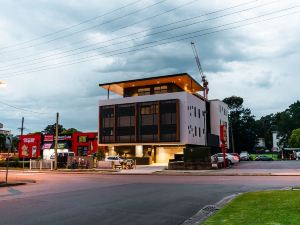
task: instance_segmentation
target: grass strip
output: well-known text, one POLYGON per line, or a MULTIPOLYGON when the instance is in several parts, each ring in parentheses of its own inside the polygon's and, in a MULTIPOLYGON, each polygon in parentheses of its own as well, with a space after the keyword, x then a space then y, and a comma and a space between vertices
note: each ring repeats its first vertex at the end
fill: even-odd
POLYGON ((265 191, 246 193, 239 196, 207 220, 203 225, 274 225, 295 225, 300 224, 300 191, 284 190, 279 190, 277 191, 265 191))

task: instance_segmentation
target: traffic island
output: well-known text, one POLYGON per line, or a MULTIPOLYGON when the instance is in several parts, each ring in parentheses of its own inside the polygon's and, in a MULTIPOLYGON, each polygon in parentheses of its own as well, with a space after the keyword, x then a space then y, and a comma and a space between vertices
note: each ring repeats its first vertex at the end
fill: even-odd
POLYGON ((252 225, 256 224, 263 225, 277 224, 292 225, 299 224, 300 218, 299 208, 300 202, 300 193, 299 188, 295 188, 290 190, 277 190, 265 191, 246 193, 241 195, 237 197, 228 204, 218 211, 205 222, 200 224, 207 225, 236 225, 234 224, 252 225))
POLYGON ((4 182, 0 182, 0 188, 2 187, 6 187, 17 186, 24 185, 27 183, 25 182, 6 182, 8 183, 4 182))

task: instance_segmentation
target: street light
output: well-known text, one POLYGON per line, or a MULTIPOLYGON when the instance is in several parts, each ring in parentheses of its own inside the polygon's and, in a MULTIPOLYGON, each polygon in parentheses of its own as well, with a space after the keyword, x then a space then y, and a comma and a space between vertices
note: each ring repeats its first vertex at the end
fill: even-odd
POLYGON ((6 82, 0 80, 0 87, 6 87, 7 86, 6 82))

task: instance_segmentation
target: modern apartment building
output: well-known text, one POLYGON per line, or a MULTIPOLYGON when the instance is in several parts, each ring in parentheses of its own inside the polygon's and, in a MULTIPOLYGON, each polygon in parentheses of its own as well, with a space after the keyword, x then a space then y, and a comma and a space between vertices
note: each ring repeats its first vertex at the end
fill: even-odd
POLYGON ((99 145, 108 147, 110 155, 116 154, 139 157, 150 157, 152 162, 161 163, 165 163, 174 157, 175 154, 182 154, 185 148, 190 148, 210 146, 220 147, 220 124, 228 124, 228 109, 225 103, 218 100, 208 101, 202 97, 199 93, 205 89, 187 73, 155 77, 102 84, 98 85, 107 90, 107 100, 100 100, 99 105, 99 145), (112 92, 122 97, 119 98, 110 98, 111 91, 112 92))

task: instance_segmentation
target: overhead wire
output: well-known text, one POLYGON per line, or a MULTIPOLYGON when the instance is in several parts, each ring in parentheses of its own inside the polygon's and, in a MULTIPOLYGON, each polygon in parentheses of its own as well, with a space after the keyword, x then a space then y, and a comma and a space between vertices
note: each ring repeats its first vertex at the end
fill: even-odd
MULTIPOLYGON (((111 39, 104 41, 98 42, 91 44, 86 45, 73 49, 61 52, 62 53, 55 53, 41 57, 38 57, 15 63, 0 67, 0 71, 4 71, 3 68, 10 67, 17 65, 20 65, 28 62, 32 62, 38 60, 54 56, 61 55, 66 54, 64 53, 72 52, 90 47, 96 45, 105 43, 124 38, 125 37, 135 36, 138 34, 145 33, 143 32, 151 31, 183 22, 184 22, 192 20, 206 16, 233 9, 241 6, 244 5, 250 4, 250 2, 240 4, 211 12, 203 14, 193 17, 181 20, 167 24, 158 26, 148 29, 121 36, 116 38, 111 39)), ((271 4, 282 0, 276 0, 271 2, 270 2, 257 6, 244 10, 238 12, 240 12, 245 11, 260 7, 271 4)), ((222 16, 208 20, 206 21, 220 18, 224 17, 222 16)), ((24 58, 28 58, 28 56, 25 56, 18 59, 24 58)), ((255 1, 251 1, 251 3, 258 1, 256 0, 255 1)), ((116 31, 119 29, 112 31, 111 33, 116 31)), ((147 34, 146 36, 140 37, 142 38, 148 36, 147 34)), ((232 14, 228 14, 224 16, 231 15, 232 14)), ((161 33, 163 32, 165 31, 161 31, 161 33)), ((35 56, 36 54, 32 55, 35 56)), ((178 8, 177 6, 176 9, 178 8)), ((231 13, 234 14, 236 13, 231 13)), ((156 33, 157 34, 160 32, 156 33)), ((134 39, 129 39, 132 40, 134 39)))
POLYGON ((56 31, 45 34, 39 37, 22 42, 16 44, 11 46, 1 47, 0 46, 0 51, 4 49, 10 48, 14 48, 14 47, 32 42, 42 39, 46 37, 52 36, 57 34, 74 28, 90 22, 92 21, 108 15, 123 9, 133 5, 141 2, 141 0, 138 0, 127 4, 126 5, 119 8, 115 9, 103 14, 98 15, 82 21, 76 24, 66 27, 63 28, 56 31))
MULTIPOLYGON (((193 0, 188 2, 173 8, 163 12, 147 17, 125 26, 117 28, 117 29, 110 31, 110 34, 132 26, 136 25, 148 20, 158 17, 171 12, 177 10, 193 3, 200 0, 193 0)), ((34 56, 38 55, 35 53, 36 54, 32 54, 20 57, 14 58, 15 59, 6 60, 6 62, 14 61, 34 56)), ((72 42, 71 45, 76 45, 80 43, 87 42, 87 41, 85 38, 84 40, 76 41, 77 42, 72 42)), ((57 50, 61 50, 62 47, 58 47, 50 50, 54 51, 57 50)), ((75 51, 72 49, 70 50, 64 51, 63 53, 75 51)), ((85 46, 77 48, 77 49, 86 48, 87 45, 85 45, 85 46)), ((89 43, 89 47, 91 45, 97 44, 97 41, 96 43, 90 44, 89 43)), ((251 2, 255 2, 259 0, 253 0, 255 1, 251 1, 251 2)), ((42 57, 49 57, 49 55, 47 55, 45 56, 42 57)), ((118 37, 117 39, 120 38, 122 37, 118 37)), ((50 55, 51 57, 53 54, 50 55)), ((281 0, 276 0, 279 1, 281 0)), ((101 43, 103 42, 98 42, 101 43)), ((56 54, 58 53, 53 53, 56 54)), ((137 33, 139 33, 138 31, 137 33)), ((126 34, 125 36, 127 36, 126 34)))
MULTIPOLYGON (((75 31, 69 34, 58 37, 45 41, 41 43, 23 47, 22 48, 18 48, 10 51, 8 52, 13 52, 30 48, 39 46, 53 42, 70 36, 93 29, 93 28, 97 28, 100 26, 111 23, 124 18, 135 14, 148 9, 164 2, 169 0, 162 0, 153 4, 140 9, 134 11, 119 17, 112 19, 106 21, 102 23, 88 27, 77 31, 75 31)), ((0 51, 0 54, 6 53, 9 51, 0 51)))
MULTIPOLYGON (((98 50, 109 47, 134 41, 135 40, 141 39, 163 33, 176 30, 179 29, 188 27, 197 24, 205 22, 222 18, 236 14, 243 12, 252 10, 261 7, 272 4, 278 1, 278 0, 270 2, 249 8, 248 8, 233 12, 219 16, 187 24, 182 25, 177 27, 170 28, 166 30, 159 31, 155 33, 150 33, 150 34, 139 37, 132 38, 128 40, 110 44, 105 46, 97 47, 90 49, 65 55, 63 53, 59 54, 54 54, 50 56, 52 56, 56 56, 63 55, 60 57, 56 57, 55 60, 71 56, 75 56, 81 54, 93 51, 98 50)), ((47 59, 49 56, 48 57, 44 56, 46 57, 42 57, 17 63, 12 64, 5 67, 9 67, 10 68, 1 67, 0 68, 0 72, 4 71, 8 71, 13 66, 25 64, 27 65, 22 65, 24 66, 30 66, 38 64, 45 62, 48 62, 48 60, 41 60, 43 59, 47 59), (31 63, 27 64, 28 62, 34 62, 36 63, 31 63)), ((95 46, 93 45, 90 45, 79 48, 78 48, 64 52, 64 53, 69 52, 77 51, 77 50, 92 46, 95 46)), ((148 29, 146 30, 134 33, 135 36, 137 33, 141 33, 150 30, 148 29)), ((172 25, 176 24, 173 21, 172 25)), ((150 29, 154 31, 155 28, 150 29)), ((177 21, 177 23, 181 22, 182 21, 177 21)), ((108 41, 104 41, 105 44, 108 41)), ((197 18, 199 17, 198 15, 197 18)), ((165 24, 164 27, 166 26, 165 24)))
MULTIPOLYGON (((150 47, 145 47, 137 49, 133 49, 128 51, 122 52, 117 52, 120 51, 126 50, 128 49, 142 46, 151 44, 156 44, 154 45, 150 46, 153 47, 163 45, 180 41, 193 38, 200 36, 208 35, 214 33, 233 29, 244 26, 248 25, 250 24, 240 25, 233 28, 228 28, 217 31, 210 32, 193 36, 180 39, 164 43, 160 43, 158 42, 167 41, 176 38, 193 34, 208 30, 220 28, 231 25, 252 20, 266 16, 271 15, 282 12, 297 8, 299 8, 299 6, 294 6, 292 7, 291 7, 275 11, 269 13, 254 17, 241 20, 220 25, 213 27, 187 33, 158 40, 149 42, 134 46, 135 47, 128 47, 111 51, 105 52, 100 55, 101 54, 98 54, 82 58, 81 59, 71 63, 68 63, 64 62, 48 66, 44 66, 38 67, 34 69, 26 71, 21 71, 6 77, 0 77, 3 78, 8 78, 22 75, 28 73, 33 72, 37 72, 46 70, 51 69, 56 69, 57 67, 73 65, 78 63, 87 62, 91 60, 99 59, 99 56, 106 54, 106 55, 101 58, 114 56, 145 49, 150 47)), ((260 22, 267 21, 271 19, 265 19, 267 20, 258 21, 260 22)), ((253 22, 249 24, 257 23, 258 22, 253 22)), ((298 13, 298 11, 293 13, 294 14, 298 13)), ((283 15, 286 16, 290 14, 288 14, 283 15)), ((277 18, 276 16, 274 19, 277 18)), ((278 16, 281 17, 283 16, 278 16)))
POLYGON ((2 101, 0 101, 0 104, 7 106, 11 108, 12 108, 23 111, 34 114, 46 115, 49 113, 44 113, 31 110, 15 106, 2 101))

